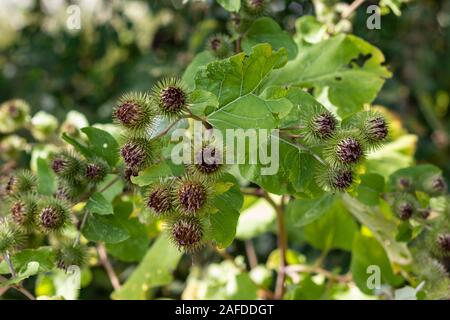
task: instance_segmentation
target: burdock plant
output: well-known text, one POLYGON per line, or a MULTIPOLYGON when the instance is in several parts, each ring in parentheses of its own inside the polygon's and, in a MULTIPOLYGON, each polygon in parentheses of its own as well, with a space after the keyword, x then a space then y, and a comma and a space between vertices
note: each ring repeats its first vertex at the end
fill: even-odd
POLYGON ((37 222, 39 226, 44 233, 54 232, 58 232, 63 230, 69 222, 70 218, 70 212, 68 206, 64 201, 53 198, 45 199, 39 208, 37 222))
POLYGON ((197 217, 187 216, 180 216, 173 219, 169 222, 168 228, 170 237, 172 241, 178 248, 188 252, 191 252, 199 249, 204 243, 204 237, 205 233, 203 224, 201 219, 197 217))
POLYGON ((151 98, 156 107, 157 112, 162 115, 170 119, 178 118, 182 116, 183 112, 187 110, 189 103, 189 95, 186 88, 180 80, 175 78, 168 78, 161 81, 152 88, 152 94, 151 98))
POLYGON ((175 204, 178 211, 186 215, 199 215, 209 209, 212 198, 212 190, 208 181, 204 178, 193 176, 185 176, 176 180, 174 185, 173 194, 175 204))
POLYGON ((146 192, 146 204, 149 209, 157 216, 168 215, 174 211, 174 206, 172 196, 172 181, 168 180, 169 181, 161 181, 150 186, 146 192))
POLYGON ((137 136, 144 136, 152 131, 155 120, 155 110, 152 105, 150 96, 146 93, 139 93, 133 92, 122 95, 113 113, 113 117, 116 123, 127 129, 130 135, 137 136))

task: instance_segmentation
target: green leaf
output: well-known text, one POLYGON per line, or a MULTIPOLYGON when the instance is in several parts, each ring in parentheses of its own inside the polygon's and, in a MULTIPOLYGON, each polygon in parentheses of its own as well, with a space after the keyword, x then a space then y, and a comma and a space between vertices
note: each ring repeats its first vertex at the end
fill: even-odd
POLYGON ((52 195, 56 190, 56 181, 55 176, 46 160, 42 158, 37 158, 37 166, 38 188, 38 193, 44 195, 52 195))
POLYGON ((335 199, 334 195, 326 194, 318 198, 314 199, 299 199, 292 201, 290 201, 286 209, 286 214, 288 218, 288 223, 294 227, 301 227, 306 225, 314 221, 319 218, 327 212, 333 206, 335 199))
POLYGON ((338 107, 337 111, 340 116, 344 117, 362 109, 364 104, 372 102, 383 85, 386 78, 390 77, 390 72, 383 64, 385 60, 382 52, 360 38, 350 35, 339 34, 327 40, 311 45, 299 44, 299 54, 282 69, 275 71, 270 80, 271 85, 294 85, 306 88, 313 88, 319 91, 328 89, 328 97, 332 104, 338 107))
POLYGON ((177 171, 177 167, 169 160, 165 161, 162 161, 158 163, 152 165, 148 167, 144 170, 139 172, 138 176, 131 178, 131 181, 135 184, 142 187, 150 184, 157 181, 161 178, 173 175, 178 175, 177 171))
POLYGON ((112 205, 101 193, 97 192, 95 192, 89 199, 86 206, 86 209, 93 213, 96 213, 102 215, 109 215, 114 213, 114 211, 112 205))
POLYGON ((78 151, 83 155, 88 158, 89 158, 93 157, 94 153, 90 150, 86 144, 71 136, 64 132, 62 135, 63 140, 71 145, 78 151))
POLYGON ((305 226, 304 231, 306 240, 315 247, 322 250, 341 249, 350 251, 352 247, 353 237, 358 231, 358 227, 352 216, 348 212, 340 199, 336 199, 333 205, 322 217, 305 226))
POLYGON ((253 299, 257 299, 258 288, 254 282, 251 279, 248 273, 241 273, 232 278, 228 286, 229 288, 233 288, 233 290, 229 290, 228 299, 233 300, 253 299))
POLYGON ((326 37, 327 33, 327 26, 318 21, 316 17, 310 15, 306 15, 297 19, 296 24, 296 28, 297 32, 296 35, 296 41, 300 42, 304 41, 304 42, 313 44, 322 41, 326 37))
POLYGON ((390 218, 381 211, 383 202, 380 202, 380 206, 370 207, 358 201, 357 199, 353 198, 346 193, 342 197, 346 207, 356 219, 370 230, 378 241, 382 244, 388 255, 391 261, 403 265, 411 263, 411 255, 405 243, 396 242, 397 228, 397 222, 392 217, 390 218))
POLYGON ((199 53, 198 53, 191 62, 186 69, 182 77, 182 81, 186 84, 187 88, 190 90, 194 89, 195 85, 195 76, 199 70, 200 68, 204 68, 204 66, 211 62, 215 60, 215 58, 211 52, 209 51, 204 51, 199 53))
POLYGON ((114 215, 108 215, 104 216, 92 214, 90 214, 88 218, 85 226, 83 229, 83 234, 88 240, 93 241, 101 241, 107 243, 117 243, 125 240, 129 238, 130 236, 128 232, 123 225, 119 218, 114 215))
MULTIPOLYGON (((11 261, 17 272, 25 268, 29 263, 34 261, 39 263, 39 272, 45 272, 50 270, 55 267, 55 253, 52 247, 44 246, 37 249, 25 249, 12 255, 11 261)), ((9 274, 10 272, 8 267, 5 261, 0 262, 0 274, 9 274)))
POLYGON ((106 247, 109 253, 115 257, 123 261, 130 262, 140 261, 144 256, 147 250, 149 241, 147 235, 147 231, 145 226, 139 222, 138 218, 129 218, 133 210, 133 203, 130 201, 122 202, 122 201, 114 206, 114 215, 122 222, 122 226, 126 229, 130 237, 122 242, 116 243, 107 243, 106 247))
POLYGON ((285 31, 272 19, 268 17, 263 17, 254 21, 243 37, 242 46, 245 52, 250 53, 253 46, 254 46, 260 43, 268 43, 275 49, 285 48, 287 51, 289 59, 293 59, 296 57, 298 50, 297 46, 290 35, 285 31))
POLYGON ((383 191, 384 187, 384 179, 381 175, 375 174, 365 174, 361 176, 361 182, 356 188, 356 196, 358 200, 367 205, 372 206, 379 205, 380 195, 383 191))
POLYGON ((196 76, 196 88, 209 91, 216 95, 221 108, 226 106, 237 99, 254 93, 263 86, 272 70, 282 67, 287 61, 287 51, 283 48, 274 52, 269 44, 259 44, 253 48, 253 51, 248 55, 242 52, 227 59, 212 62, 208 64, 206 68, 199 71, 196 76))
POLYGON ((36 275, 39 271, 39 267, 40 267, 39 263, 35 261, 32 261, 28 263, 24 269, 24 270, 19 271, 16 277, 12 278, 5 282, 1 283, 0 282, 0 287, 5 286, 17 284, 30 277, 31 276, 36 275))
POLYGON ((368 283, 369 278, 372 274, 373 270, 367 269, 372 266, 379 268, 381 280, 381 285, 386 284, 390 284, 396 286, 402 283, 402 278, 398 276, 394 275, 387 255, 383 248, 375 238, 366 236, 359 233, 357 233, 354 238, 353 242, 351 266, 350 268, 352 273, 353 279, 360 290, 367 294, 373 294, 373 289, 369 288, 368 283))
POLYGON ((94 154, 99 157, 103 159, 111 166, 115 165, 119 159, 119 146, 117 142, 111 134, 103 130, 93 127, 85 127, 80 130, 87 135, 89 139, 91 149, 94 154))
MULTIPOLYGON (((272 109, 273 107, 271 102, 266 101, 255 95, 250 94, 242 97, 228 104, 222 108, 212 113, 208 116, 207 121, 216 128, 224 130, 227 129, 251 129, 255 128, 264 129, 271 129, 277 127, 277 120, 274 115, 272 109)), ((289 101, 283 100, 284 106, 290 107, 289 101)))
POLYGON ((217 0, 217 1, 222 7, 228 11, 233 12, 238 12, 241 6, 241 0, 217 0))
POLYGON ((219 103, 216 96, 212 93, 208 91, 200 90, 196 90, 191 93, 191 102, 190 111, 194 114, 198 116, 202 116, 207 115, 212 112, 218 108, 219 103))
POLYGON ((216 195, 213 201, 214 207, 218 209, 218 212, 210 213, 209 218, 211 229, 211 238, 219 248, 223 248, 227 247, 231 244, 235 237, 237 224, 239 217, 239 210, 242 206, 243 202, 243 198, 238 184, 235 178, 231 174, 226 174, 221 180, 222 183, 232 183, 232 187, 225 192, 216 195))
POLYGON ((124 300, 141 300, 146 299, 148 290, 157 287, 165 285, 172 282, 173 278, 172 274, 178 264, 182 254, 170 241, 163 233, 154 243, 140 263, 120 289, 113 292, 112 297, 113 299, 124 300))
POLYGON ((290 300, 323 300, 326 293, 326 288, 325 284, 320 285, 315 283, 308 274, 303 280, 286 294, 286 298, 290 300))

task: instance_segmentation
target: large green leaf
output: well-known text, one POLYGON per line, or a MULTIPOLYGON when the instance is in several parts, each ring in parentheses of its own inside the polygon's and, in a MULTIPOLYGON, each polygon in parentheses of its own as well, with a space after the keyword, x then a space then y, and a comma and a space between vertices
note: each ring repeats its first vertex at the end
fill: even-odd
POLYGON ((218 3, 224 8, 228 11, 234 12, 238 12, 241 6, 241 0, 217 0, 218 3))
POLYGON ((172 282, 173 278, 172 274, 176 267, 183 253, 177 249, 164 234, 158 237, 141 262, 121 288, 112 294, 112 299, 127 300, 142 300, 147 298, 147 293, 149 289, 165 285, 172 282))
POLYGON ((146 228, 136 217, 130 218, 130 216, 133 210, 133 204, 131 201, 123 202, 121 201, 114 206, 114 215, 122 222, 122 226, 126 229, 130 237, 127 239, 118 243, 107 243, 106 247, 109 253, 121 260, 129 262, 140 261, 146 253, 149 241, 146 228))
POLYGON ((203 51, 203 52, 198 53, 191 62, 186 69, 182 77, 183 82, 185 83, 188 88, 189 89, 193 89, 195 86, 195 76, 199 69, 204 67, 207 64, 215 59, 211 52, 207 51, 203 51))
POLYGON ((174 175, 178 175, 183 172, 180 172, 180 167, 173 164, 170 160, 166 160, 152 165, 148 167, 144 170, 139 172, 138 176, 134 177, 131 177, 131 181, 139 186, 144 186, 149 185, 154 182, 159 180, 161 178, 174 175))
POLYGON ((277 85, 293 85, 320 90, 328 89, 328 97, 332 104, 337 106, 339 115, 344 117, 362 109, 364 104, 372 102, 383 85, 386 78, 390 77, 390 72, 383 64, 385 60, 382 52, 360 38, 350 35, 341 34, 313 45, 299 44, 299 54, 283 68, 275 71, 270 80, 270 84, 277 85))
POLYGON ((93 127, 85 127, 80 130, 87 135, 89 139, 91 149, 94 154, 108 162, 109 165, 114 166, 119 159, 119 146, 117 142, 111 134, 103 130, 93 127))
POLYGON ((207 119, 210 124, 219 129, 251 129, 255 128, 262 129, 272 129, 277 127, 278 123, 276 115, 281 111, 285 113, 293 106, 287 99, 281 99, 273 101, 267 101, 253 94, 249 94, 241 97, 210 114, 207 119))
POLYGON ((130 235, 120 219, 114 215, 101 215, 91 214, 88 218, 85 226, 83 229, 83 234, 88 240, 93 241, 102 241, 106 243, 117 243, 128 239, 130 235))
MULTIPOLYGON (((11 257, 11 261, 17 272, 27 267, 28 263, 35 261, 35 262, 39 263, 39 271, 42 272, 52 270, 55 266, 55 253, 52 247, 43 246, 37 249, 25 249, 15 254, 11 257)), ((8 267, 5 261, 0 262, 0 274, 9 274, 10 272, 8 267)))
POLYGON ((224 193, 218 195, 214 198, 213 205, 218 211, 210 214, 209 218, 211 226, 211 238, 220 248, 224 248, 230 245, 234 239, 236 232, 237 223, 239 218, 239 211, 243 203, 243 197, 236 179, 232 175, 228 174, 221 179, 221 181, 233 183, 233 186, 224 193))
POLYGON ((353 242, 351 268, 353 279, 360 290, 365 293, 369 294, 373 293, 374 288, 370 288, 368 285, 369 278, 372 274, 373 270, 379 270, 380 282, 381 285, 385 284, 398 285, 402 283, 402 278, 394 275, 387 255, 383 248, 375 238, 366 236, 359 233, 355 235, 353 242), (375 267, 372 271, 369 267, 375 267))
POLYGON ((86 206, 86 209, 94 213, 96 213, 102 215, 107 215, 112 214, 114 213, 113 208, 110 202, 99 192, 95 192, 89 199, 86 206))
POLYGON ((240 53, 227 59, 216 61, 209 63, 205 69, 201 69, 197 74, 196 79, 196 88, 212 92, 218 97, 220 108, 225 107, 232 102, 244 96, 252 94, 262 87, 272 70, 282 67, 287 61, 287 52, 283 48, 274 52, 269 44, 259 44, 253 48, 253 51, 248 55, 244 53, 240 53))
POLYGON ((352 216, 348 213, 343 204, 339 199, 336 199, 333 204, 322 217, 305 226, 304 230, 305 234, 305 239, 312 245, 317 248, 322 250, 341 249, 350 251, 352 247, 353 238, 358 229, 358 227, 352 216))
POLYGON ((411 255, 405 243, 396 242, 397 228, 397 222, 391 218, 388 217, 381 211, 380 206, 368 206, 347 194, 343 194, 342 198, 346 207, 357 220, 371 230, 375 237, 385 249, 391 261, 400 264, 407 264, 411 262, 411 255))
POLYGON ((26 266, 26 267, 19 271, 15 278, 11 278, 7 281, 2 283, 0 283, 0 287, 17 284, 30 277, 31 276, 36 275, 39 271, 40 265, 39 263, 35 261, 30 261, 26 266))
POLYGON ((242 47, 246 53, 250 53, 252 47, 260 43, 268 43, 275 49, 285 48, 287 51, 289 59, 293 59, 296 57, 298 50, 297 46, 290 35, 285 31, 272 19, 268 17, 263 17, 254 21, 250 27, 246 32, 242 41, 242 47))
POLYGON ((323 215, 332 207, 335 200, 334 196, 330 194, 325 194, 319 198, 311 199, 297 199, 290 202, 287 207, 286 212, 288 218, 287 222, 294 227, 301 227, 306 225, 314 221, 319 218, 323 215))

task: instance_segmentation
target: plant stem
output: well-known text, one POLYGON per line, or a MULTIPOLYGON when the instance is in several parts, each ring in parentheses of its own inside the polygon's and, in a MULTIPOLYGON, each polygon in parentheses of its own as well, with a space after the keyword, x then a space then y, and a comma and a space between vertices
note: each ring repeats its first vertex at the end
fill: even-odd
POLYGON ((351 281, 352 281, 352 279, 351 274, 341 275, 337 275, 327 270, 320 267, 315 266, 299 265, 290 265, 285 268, 286 273, 290 274, 291 273, 307 273, 320 274, 331 280, 336 281, 342 283, 347 283, 351 281))
POLYGON ((11 260, 10 255, 8 251, 6 251, 3 257, 7 264, 11 274, 14 279, 17 275, 11 260))
POLYGON ((286 264, 287 241, 287 236, 285 227, 284 216, 284 212, 283 205, 277 205, 267 192, 264 191, 264 197, 273 208, 275 209, 276 215, 278 234, 278 248, 280 252, 280 262, 279 271, 277 276, 277 280, 275 294, 274 298, 278 300, 282 300, 284 293, 284 285, 286 277, 286 273, 285 271, 287 263, 286 264))
MULTIPOLYGON (((13 265, 8 250, 4 255, 3 257, 7 264, 9 269, 13 279, 14 278, 18 275, 17 274, 13 265)), ((19 283, 19 284, 9 286, 20 292, 24 295, 29 299, 31 300, 35 300, 35 297, 25 288, 19 283)), ((0 296, 8 290, 7 287, 0 293, 0 296)))
POLYGON ((245 241, 245 245, 247 257, 248 257, 249 265, 251 269, 255 268, 258 264, 258 260, 253 242, 251 239, 245 241))
POLYGON ((349 17, 359 6, 363 4, 365 0, 354 0, 350 5, 342 14, 342 18, 345 19, 349 17))
POLYGON ((103 244, 99 243, 97 246, 97 250, 99 255, 100 261, 106 271, 114 290, 119 290, 121 287, 120 282, 108 258, 107 254, 106 249, 103 244))
MULTIPOLYGON (((74 242, 73 244, 74 248, 79 242, 81 237, 81 233, 86 223, 89 213, 88 209, 87 211, 86 209, 83 215, 82 220, 78 228, 78 232, 74 242)), ((118 181, 121 178, 117 177, 112 180, 104 187, 100 190, 97 192, 101 193, 105 192, 108 189, 118 181)), ((85 199, 82 201, 89 199, 93 192, 85 199)))
POLYGON ((13 286, 13 288, 20 292, 30 300, 36 300, 35 296, 31 293, 24 287, 21 285, 15 285, 17 286, 13 286))
POLYGON ((178 123, 181 119, 179 119, 177 120, 172 123, 166 128, 157 135, 155 137, 151 138, 150 142, 151 141, 156 140, 163 136, 178 123))

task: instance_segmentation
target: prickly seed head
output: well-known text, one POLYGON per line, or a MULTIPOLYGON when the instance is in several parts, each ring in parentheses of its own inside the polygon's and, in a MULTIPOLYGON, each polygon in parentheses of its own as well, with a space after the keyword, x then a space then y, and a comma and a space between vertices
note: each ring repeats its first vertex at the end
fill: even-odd
POLYGON ((57 209, 52 207, 46 207, 41 211, 40 218, 40 222, 43 227, 47 229, 53 229, 57 227, 59 225, 60 221, 60 217, 59 213, 57 209))
POLYGON ((174 86, 169 86, 162 89, 160 95, 160 100, 165 111, 171 113, 176 113, 182 110, 186 103, 186 95, 184 91, 180 87, 174 86))
POLYGON ((349 137, 344 139, 337 143, 336 148, 336 154, 338 159, 342 162, 346 164, 353 164, 359 161, 363 154, 363 150, 362 146, 359 141, 353 138, 349 137))
POLYGON ((144 162, 147 155, 146 156, 146 151, 144 146, 140 143, 136 143, 132 141, 130 141, 123 146, 121 150, 121 154, 125 162, 129 168, 134 168, 138 167, 144 162))
POLYGON ((314 135, 319 137, 320 138, 325 138, 330 137, 336 128, 337 121, 336 120, 332 114, 328 112, 326 112, 318 115, 312 119, 312 127, 313 133, 314 135))
POLYGON ((13 221, 19 225, 21 225, 25 223, 27 219, 27 216, 26 207, 25 203, 21 201, 17 201, 11 206, 10 210, 11 216, 13 221))
POLYGON ((53 171, 57 174, 62 172, 67 168, 68 162, 67 160, 61 157, 56 157, 58 158, 53 159, 51 166, 52 166, 53 171))
POLYGON ((211 174, 216 172, 220 169, 221 165, 220 156, 220 151, 213 146, 206 146, 197 152, 195 159, 195 165, 198 171, 205 174, 211 174))
POLYGON ((170 231, 172 239, 179 248, 187 251, 191 251, 196 249, 201 246, 203 235, 203 229, 200 221, 195 218, 181 217, 174 221, 171 227, 170 231))
POLYGON ((189 213, 195 213, 202 209, 207 200, 207 192, 204 186, 200 183, 187 181, 179 187, 177 193, 178 201, 180 205, 182 210, 189 213))
POLYGON ((442 233, 444 234, 439 234, 436 241, 437 241, 439 248, 445 252, 450 252, 450 234, 446 233, 442 233))
POLYGON ((347 189, 352 185, 353 181, 353 174, 351 170, 338 170, 335 174, 332 181, 333 188, 339 190, 339 191, 343 191, 347 189))
POLYGON ((411 218, 414 212, 414 205, 408 202, 403 202, 398 205, 397 210, 400 219, 405 220, 411 218))
POLYGON ((114 112, 113 116, 120 122, 125 126, 134 126, 139 123, 143 115, 143 112, 140 106, 136 102, 132 101, 125 101, 118 106, 114 112))
POLYGON ((384 140, 387 137, 388 133, 388 126, 385 120, 382 116, 375 116, 373 117, 368 119, 366 125, 367 134, 370 139, 377 142, 384 140))
POLYGON ((171 193, 169 189, 163 186, 160 186, 150 191, 148 195, 147 203, 147 207, 152 210, 159 215, 172 211, 172 200, 171 193))

